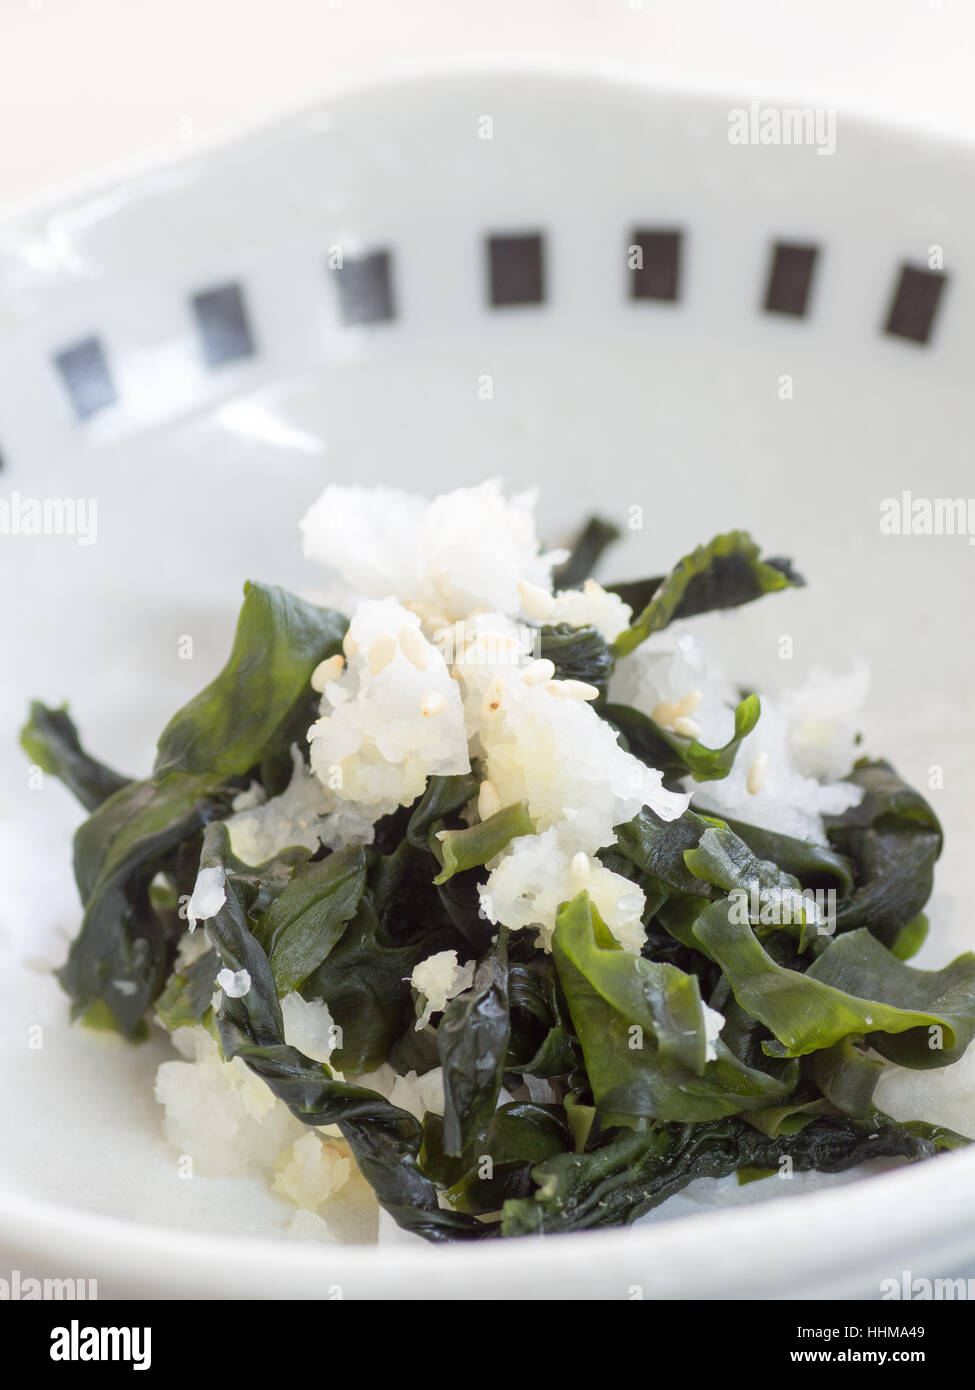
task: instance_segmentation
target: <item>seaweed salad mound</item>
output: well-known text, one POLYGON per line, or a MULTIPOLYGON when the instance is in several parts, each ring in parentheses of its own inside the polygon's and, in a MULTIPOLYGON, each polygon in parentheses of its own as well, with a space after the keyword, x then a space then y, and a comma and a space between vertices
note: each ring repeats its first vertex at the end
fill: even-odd
POLYGON ((923 1118, 897 1123, 877 1103, 878 1082, 957 1061, 975 1032, 975 956, 966 954, 939 971, 914 968, 943 832, 928 802, 861 742, 862 669, 773 696, 740 688, 709 659, 694 619, 802 585, 788 561, 766 557, 745 531, 721 534, 646 581, 603 587, 590 577, 616 528, 595 518, 568 552, 542 549, 531 494, 506 497, 497 481, 427 500, 388 488, 328 487, 302 522, 305 552, 333 572, 327 600, 248 582, 226 666, 162 731, 152 774, 130 780, 86 754, 66 710, 34 705, 22 739, 30 758, 65 781, 90 814, 75 835, 74 866, 84 916, 59 977, 77 1018, 137 1040, 162 1024, 179 1052, 157 1074, 167 1138, 205 1174, 258 1173, 291 1204, 311 1238, 342 1238, 343 1203, 434 1241, 515 1237, 629 1223, 697 1178, 848 1169, 874 1158, 924 1159, 969 1141, 923 1118))

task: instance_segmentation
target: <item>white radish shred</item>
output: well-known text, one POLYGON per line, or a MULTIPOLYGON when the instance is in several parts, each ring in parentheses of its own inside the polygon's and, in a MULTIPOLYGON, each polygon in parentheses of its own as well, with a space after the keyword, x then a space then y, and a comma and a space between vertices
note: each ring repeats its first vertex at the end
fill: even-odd
MULTIPOLYGON (((811 842, 826 844, 823 816, 841 813, 862 800, 862 789, 845 780, 862 750, 855 745, 856 714, 867 689, 863 668, 857 667, 851 677, 839 678, 828 699, 823 695, 830 682, 823 672, 814 672, 807 687, 774 698, 760 691, 761 714, 756 728, 742 741, 727 778, 697 783, 689 776, 683 783, 701 809, 811 842), (825 718, 817 723, 814 711, 826 710, 825 718)), ((634 707, 668 730, 696 738, 710 748, 722 747, 734 734, 734 711, 740 695, 723 673, 707 658, 699 640, 679 624, 655 634, 616 664, 609 690, 609 700, 634 707)))
POLYGON ((863 789, 847 781, 823 782, 803 775, 793 764, 789 750, 789 728, 777 702, 767 696, 762 696, 762 712, 756 728, 743 740, 730 773, 724 779, 697 784, 694 789, 695 805, 707 811, 818 844, 828 843, 823 820, 824 815, 839 814, 862 801, 863 789))
POLYGON ((535 929, 537 945, 550 952, 559 907, 586 890, 597 912, 621 946, 636 955, 646 938, 641 919, 646 899, 637 885, 584 855, 588 865, 584 877, 578 872, 582 865, 579 850, 570 856, 560 845, 558 828, 553 826, 539 834, 515 838, 493 864, 486 884, 479 890, 482 909, 489 921, 506 924, 510 929, 535 929))
POLYGON ((226 881, 223 869, 219 865, 200 869, 193 890, 186 908, 186 913, 189 931, 192 933, 200 920, 207 920, 215 916, 226 901, 226 881))
POLYGON ((351 1178, 353 1165, 346 1147, 324 1140, 315 1131, 308 1131, 275 1159, 272 1190, 287 1198, 300 1208, 314 1211, 335 1195, 351 1178))
POLYGON ((818 666, 812 668, 806 681, 800 688, 788 691, 780 698, 781 709, 788 726, 788 748, 793 765, 800 774, 827 782, 839 781, 846 776, 856 759, 863 755, 863 748, 857 742, 860 731, 858 716, 869 692, 869 670, 861 659, 847 675, 838 675, 818 666))
POLYGON ((388 1096, 391 1103, 406 1111, 422 1122, 425 1114, 444 1115, 445 1106, 442 1069, 438 1067, 420 1075, 413 1071, 396 1077, 388 1096))
POLYGON ((590 853, 615 843, 614 827, 633 818, 643 806, 649 806, 666 821, 679 816, 688 804, 688 796, 664 789, 661 774, 621 748, 615 732, 583 698, 552 698, 546 685, 527 685, 522 674, 528 662, 498 664, 480 640, 478 627, 495 629, 506 621, 501 615, 489 614, 473 619, 475 637, 458 668, 473 755, 478 756, 503 805, 527 800, 529 814, 540 832, 557 825, 559 845, 570 854, 580 849, 590 853))
POLYGON ((265 862, 289 846, 303 846, 314 853, 323 842, 335 848, 345 843, 367 842, 372 836, 371 821, 359 819, 353 826, 344 826, 328 813, 336 806, 336 800, 310 771, 297 746, 292 745, 292 778, 284 792, 257 805, 238 810, 225 821, 233 853, 244 862, 254 865, 265 862))
POLYGON ((282 998, 280 1002, 286 1042, 315 1061, 329 1063, 332 1053, 338 1044, 338 1035, 330 1012, 326 1004, 319 1000, 306 1000, 296 992, 291 992, 282 998))
POLYGON ((593 580, 587 579, 582 590, 566 590, 557 594, 548 621, 552 623, 564 623, 577 627, 591 626, 596 628, 608 643, 612 643, 630 624, 633 610, 618 596, 604 589, 593 580))
POLYGON ((726 1022, 725 1016, 705 1004, 702 1005, 706 1040, 706 1061, 713 1061, 717 1059, 717 1044, 720 1033, 726 1022))
POLYGON ((246 969, 236 972, 224 967, 219 971, 216 978, 217 983, 227 997, 232 998, 243 998, 250 992, 252 982, 250 974, 246 969))
POLYGON ((470 987, 477 963, 472 960, 463 965, 459 965, 457 951, 446 950, 430 956, 416 965, 410 978, 413 986, 424 1001, 423 1009, 416 1023, 416 1030, 424 1028, 434 1013, 443 1011, 450 1000, 470 987))
POLYGON ((459 690, 437 648, 422 635, 419 618, 393 599, 363 601, 356 610, 350 625, 352 654, 339 680, 325 690, 320 718, 309 731, 311 766, 335 809, 345 806, 372 823, 402 805, 409 805, 421 795, 430 775, 451 775, 469 771, 468 740, 459 690), (403 629, 413 632, 404 652, 403 629), (422 650, 425 660, 418 666, 418 653, 422 650))
POLYGON ((237 794, 231 802, 232 810, 238 812, 252 809, 262 804, 268 798, 265 789, 258 781, 253 780, 247 789, 237 794))
POLYGON ((519 584, 524 581, 550 594, 552 567, 566 557, 563 551, 542 552, 534 523, 534 491, 505 499, 498 479, 470 488, 462 488, 430 500, 385 487, 328 487, 301 522, 305 554, 331 568, 353 590, 364 598, 383 599, 394 593, 402 601, 426 605, 425 625, 431 633, 435 613, 452 622, 482 608, 517 614, 520 608, 519 584))

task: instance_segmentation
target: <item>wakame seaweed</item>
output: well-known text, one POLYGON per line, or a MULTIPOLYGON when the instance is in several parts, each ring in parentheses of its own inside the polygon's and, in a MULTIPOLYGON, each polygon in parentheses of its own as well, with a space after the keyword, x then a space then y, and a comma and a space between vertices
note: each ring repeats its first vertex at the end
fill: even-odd
MULTIPOLYGON (((665 789, 690 789, 689 808, 667 821, 648 805, 616 828, 594 862, 643 894, 643 948, 627 951, 604 923, 583 876, 558 910, 548 937, 492 925, 482 899, 491 865, 541 830, 526 799, 492 803, 479 767, 426 776, 413 801, 378 819, 368 843, 288 845, 255 865, 237 856, 226 823, 243 797, 252 806, 285 790, 322 693, 312 673, 339 670, 348 619, 272 586, 249 583, 226 667, 165 726, 151 776, 130 780, 85 752, 68 711, 33 703, 21 743, 34 764, 63 781, 89 813, 74 839, 74 868, 84 915, 59 977, 76 1018, 141 1039, 154 1016, 168 1028, 205 1027, 226 1059, 239 1058, 305 1126, 336 1126, 381 1205, 403 1227, 435 1242, 553 1233, 629 1223, 699 1177, 754 1179, 782 1169, 836 1172, 879 1157, 921 1160, 969 1141, 937 1126, 896 1122, 875 1107, 874 1088, 885 1064, 923 1070, 956 1060, 975 1036, 975 954, 930 972, 905 963, 922 941, 942 830, 929 804, 884 762, 861 760, 849 776, 864 795, 850 810, 824 818, 827 843, 814 843, 695 807, 695 788, 727 778, 763 711, 755 694, 738 701, 731 738, 711 748, 694 733, 607 698, 616 663, 668 624, 803 584, 787 559, 765 558, 747 532, 730 531, 687 555, 666 575, 612 588, 632 608, 632 622, 611 642, 594 625, 538 621, 529 630, 539 679, 576 684, 620 746, 662 775, 665 789), (359 1078, 385 1067, 398 1075, 441 1068, 443 1113, 412 1114, 359 1078), (336 1035, 327 1065, 287 1043, 282 1000, 326 1003, 336 1035), (451 950, 470 964, 464 986, 422 1012, 412 976, 420 964, 451 950), (205 945, 177 963, 203 877, 223 898, 204 918, 205 945), (825 932, 808 895, 824 888, 836 896, 835 920, 825 932), (246 989, 222 988, 227 972, 246 989)), ((587 524, 554 580, 560 589, 579 589, 619 531, 598 517, 587 524)))

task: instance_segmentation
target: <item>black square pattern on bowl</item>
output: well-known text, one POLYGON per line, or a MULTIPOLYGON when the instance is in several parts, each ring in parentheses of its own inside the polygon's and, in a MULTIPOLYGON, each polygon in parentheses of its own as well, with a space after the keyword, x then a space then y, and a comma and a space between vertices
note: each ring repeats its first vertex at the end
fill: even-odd
POLYGON ((243 292, 239 284, 233 282, 196 293, 192 298, 192 305, 202 344, 205 362, 211 369, 255 355, 255 347, 248 319, 243 292))
POLYGON ((395 316, 392 289, 391 258, 389 251, 379 250, 355 259, 344 258, 343 265, 329 272, 336 278, 342 320, 347 326, 392 320, 395 316))
POLYGON ((681 245, 682 233, 676 230, 637 230, 633 235, 630 248, 631 296, 635 300, 675 302, 679 297, 681 245))
MULTIPOLYGON (((547 303, 546 236, 539 232, 485 234, 483 241, 486 262, 488 303, 492 308, 547 303)), ((254 356, 258 350, 249 319, 244 286, 235 280, 193 294, 190 301, 204 361, 210 370, 254 356)), ((685 293, 683 261, 686 230, 663 227, 634 229, 627 247, 629 301, 678 302, 685 293)), ((371 251, 328 269, 334 277, 341 320, 345 326, 390 321, 398 315, 393 292, 393 251, 385 249, 371 251)), ((51 359, 79 423, 121 402, 101 337, 94 333, 53 351, 51 359)), ((942 270, 901 262, 883 328, 884 333, 922 346, 930 343, 949 277, 942 270)), ((766 313, 808 318, 822 248, 810 241, 773 241, 771 246, 760 309, 766 313)))
POLYGON ((903 264, 890 308, 885 328, 885 333, 923 344, 929 341, 946 280, 944 272, 903 264))
POLYGON ((90 336, 54 353, 54 362, 63 382, 77 418, 83 421, 117 402, 117 393, 100 340, 95 336, 90 336))
POLYGON ((495 307, 540 304, 544 302, 544 281, 543 238, 539 233, 517 235, 491 235, 487 241, 490 304, 495 307))
POLYGON ((764 304, 765 311, 801 317, 807 313, 812 282, 819 249, 814 245, 778 242, 773 247, 764 304))

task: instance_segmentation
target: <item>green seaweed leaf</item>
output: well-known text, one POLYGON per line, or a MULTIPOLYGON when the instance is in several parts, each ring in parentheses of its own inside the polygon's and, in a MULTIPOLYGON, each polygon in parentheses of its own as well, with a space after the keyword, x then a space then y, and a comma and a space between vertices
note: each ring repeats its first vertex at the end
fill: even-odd
POLYGON ((482 866, 499 854, 517 837, 534 834, 535 827, 529 815, 527 802, 521 801, 503 808, 487 819, 462 830, 447 830, 436 832, 431 844, 441 861, 441 871, 432 881, 437 885, 445 884, 457 873, 482 866))
POLYGON ((364 1073, 378 1068, 401 1035, 416 1024, 409 977, 418 963, 433 954, 450 948, 464 954, 466 944, 444 910, 431 880, 432 857, 404 840, 393 854, 378 857, 372 865, 355 915, 345 928, 339 941, 304 982, 301 991, 305 998, 325 1000, 337 1025, 342 1029, 342 1045, 334 1053, 335 1064, 345 1072, 364 1073))
POLYGON ((682 558, 654 589, 651 597, 630 626, 617 638, 614 649, 617 656, 626 655, 654 632, 659 631, 673 621, 701 613, 740 605, 768 593, 803 584, 802 580, 785 561, 762 561, 760 549, 747 532, 733 531, 721 535, 682 558))
POLYGON ((280 996, 299 989, 322 963, 341 938, 347 924, 356 914, 365 889, 370 853, 361 846, 332 852, 326 859, 308 864, 296 874, 263 915, 257 934, 268 954, 280 996))
POLYGON ((506 932, 502 927, 495 946, 477 966, 471 987, 449 1002, 437 1030, 437 1045, 443 1077, 445 1103, 443 1139, 445 1153, 457 1158, 489 1128, 501 1087, 510 1032, 506 932))
MULTIPOLYGON (((417 1119, 368 1089, 336 1080, 327 1064, 314 1061, 286 1043, 275 978, 267 956, 249 927, 245 895, 240 895, 232 868, 228 866, 225 903, 207 923, 206 931, 225 967, 236 973, 246 971, 251 985, 241 998, 222 997, 216 1020, 225 1057, 240 1057, 302 1123, 315 1127, 337 1124, 379 1200, 400 1225, 431 1240, 484 1238, 492 1229, 461 1213, 440 1210, 435 1185, 417 1162, 423 1131, 417 1119)), ((213 826, 208 847, 214 858, 226 847, 226 827, 213 826)))
POLYGON ((242 775, 277 751, 286 751, 295 736, 288 720, 295 706, 307 693, 312 672, 322 660, 338 651, 348 622, 341 614, 312 605, 279 587, 247 582, 231 654, 219 675, 172 718, 160 737, 153 775, 158 778, 175 771, 216 776, 242 775))
POLYGON ((553 958, 581 1046, 596 1107, 606 1116, 701 1121, 751 1108, 764 1108, 773 1100, 784 1098, 795 1084, 795 1068, 786 1068, 782 1079, 739 1062, 719 1040, 709 1050, 707 1024, 697 978, 671 965, 646 960, 621 950, 600 920, 585 892, 559 910, 553 941, 553 958))
POLYGON ((174 773, 160 781, 131 782, 108 798, 79 828, 74 841, 74 873, 84 907, 82 926, 57 977, 73 1000, 72 1017, 86 1016, 100 1004, 96 1017, 110 1018, 118 1029, 132 1039, 142 1034, 144 1016, 163 988, 175 947, 163 917, 154 909, 149 892, 152 879, 165 868, 183 843, 198 836, 208 822, 229 812, 233 789, 209 777, 174 773))
POLYGON ((832 941, 804 973, 778 965, 758 941, 749 923, 734 912, 734 904, 725 899, 708 906, 694 924, 694 933, 725 972, 740 1006, 767 1026, 778 1040, 764 1045, 768 1056, 799 1057, 831 1046, 850 1035, 867 1035, 873 1048, 903 1065, 920 1069, 941 1066, 959 1058, 975 1033, 975 955, 967 952, 942 971, 920 971, 897 960, 865 928, 846 933, 832 941))
POLYGON ((630 707, 610 703, 601 707, 600 713, 622 736, 628 751, 664 775, 665 785, 676 787, 687 774, 699 781, 723 780, 731 771, 741 743, 756 728, 761 712, 759 696, 752 694, 741 700, 734 710, 734 732, 726 744, 713 749, 694 737, 683 736, 658 724, 648 716, 630 707))
POLYGON ((534 1234, 551 1234, 630 1223, 699 1178, 720 1178, 743 1169, 778 1171, 781 1159, 787 1156, 793 1171, 840 1172, 875 1158, 897 1156, 914 1162, 956 1145, 960 1137, 924 1125, 900 1125, 886 1117, 877 1117, 877 1125, 863 1125, 847 1116, 818 1116, 798 1133, 770 1138, 740 1117, 730 1117, 705 1124, 656 1126, 643 1133, 619 1128, 598 1148, 582 1154, 561 1154, 542 1162, 533 1173, 537 1188, 531 1198, 508 1201, 502 1211, 502 1234, 506 1237, 534 1234))
POLYGON ((841 815, 826 818, 827 833, 832 846, 854 863, 855 889, 837 916, 838 931, 866 927, 887 946, 893 947, 903 928, 920 914, 932 891, 934 866, 943 845, 942 829, 934 812, 923 796, 901 779, 887 762, 859 762, 848 780, 865 789, 861 802, 841 815))
POLYGON ((541 626, 537 633, 536 655, 540 658, 551 660, 555 668, 555 678, 562 680, 578 680, 594 686, 604 697, 614 663, 613 652, 600 632, 595 627, 577 627, 567 624, 541 626))
POLYGON ((579 588, 594 572, 605 550, 621 537, 620 527, 594 514, 585 524, 573 541, 568 559, 554 569, 552 574, 553 588, 558 591, 579 588))
POLYGON ((406 838, 413 847, 420 850, 429 850, 429 836, 436 826, 453 817, 468 803, 477 797, 480 784, 478 778, 470 773, 449 776, 432 776, 428 780, 425 792, 412 811, 406 829, 406 838))
POLYGON ((57 776, 89 812, 96 810, 103 802, 127 785, 130 780, 90 756, 80 744, 76 727, 67 712, 67 706, 57 709, 48 708, 38 700, 30 704, 30 717, 20 734, 21 745, 29 758, 47 774, 57 776))

